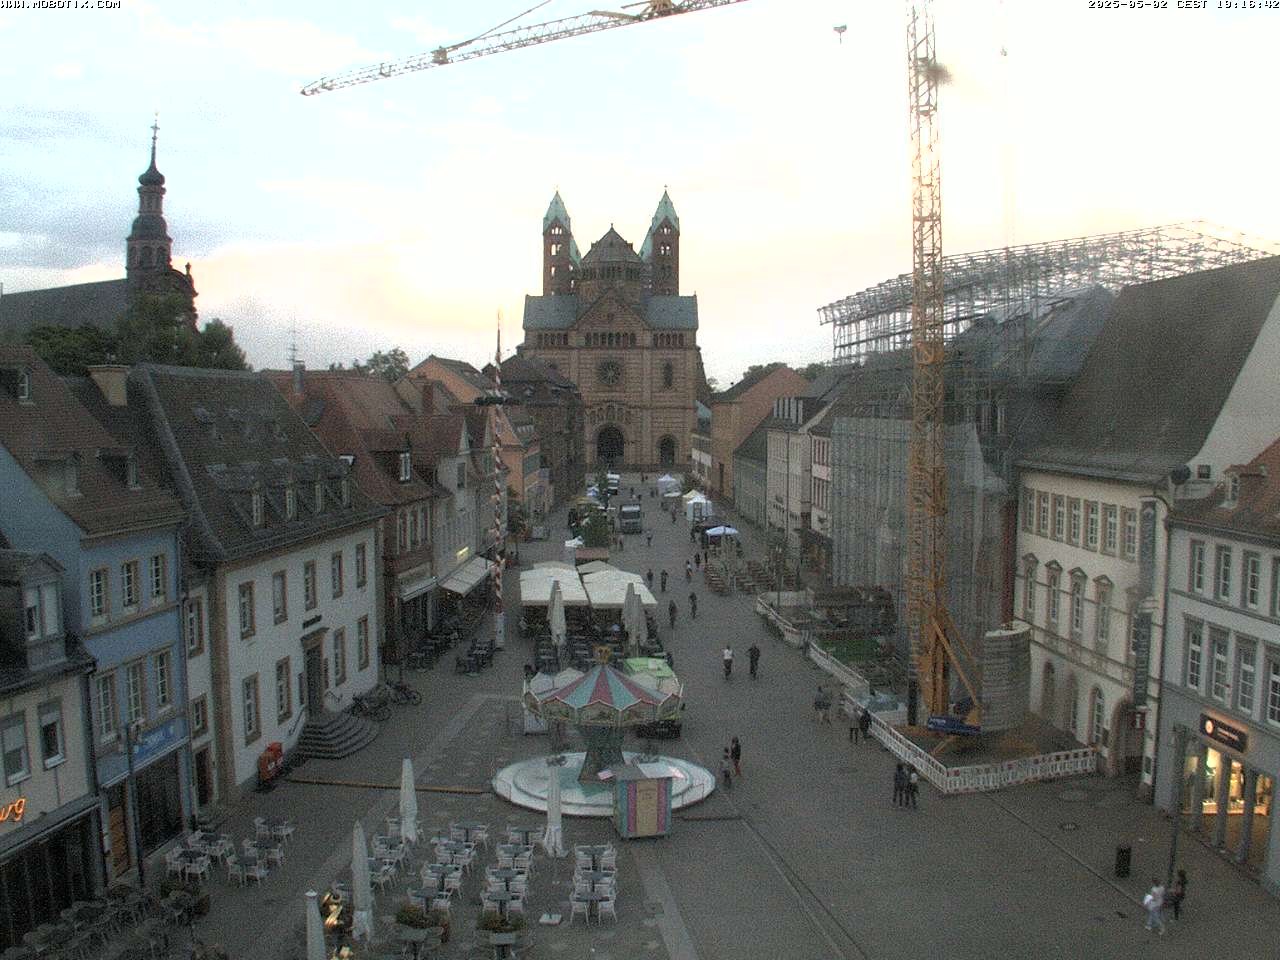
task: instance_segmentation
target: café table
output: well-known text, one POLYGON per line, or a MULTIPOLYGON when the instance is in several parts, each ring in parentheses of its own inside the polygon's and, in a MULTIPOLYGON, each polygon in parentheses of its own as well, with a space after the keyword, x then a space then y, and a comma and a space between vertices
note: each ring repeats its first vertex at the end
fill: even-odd
MULTIPOLYGON (((614 898, 614 893, 611 891, 603 891, 594 889, 588 893, 575 893, 574 897, 589 901, 588 911, 590 912, 601 901, 614 898)), ((596 911, 598 916, 598 908, 596 911)))
POLYGON ((507 914, 507 904, 512 900, 521 896, 508 890, 506 891, 487 891, 482 895, 486 899, 495 902, 498 904, 500 914, 505 917, 507 914))
POLYGON ((533 842, 531 837, 541 834, 542 828, 538 826, 520 825, 508 827, 509 833, 518 834, 521 838, 521 843, 529 846, 533 842))
POLYGON ((600 859, 608 852, 612 849, 610 845, 605 844, 603 845, 581 845, 576 848, 577 852, 590 856, 592 861, 592 870, 600 870, 600 859))
POLYGON ((615 879, 614 875, 605 871, 587 870, 582 870, 575 873, 574 877, 575 881, 590 883, 593 887, 597 884, 605 883, 615 879))
POLYGON ((443 927, 420 928, 397 925, 396 929, 395 938, 398 942, 412 945, 414 959, 418 958, 421 947, 426 944, 433 948, 441 944, 443 937, 443 927))
POLYGON ((513 858, 533 853, 533 846, 525 844, 508 844, 498 844, 495 848, 497 856, 513 858))
POLYGON ((462 830, 464 834, 464 838, 466 842, 471 842, 472 838, 472 833, 486 828, 486 824, 474 821, 461 821, 451 824, 453 828, 462 830))
POLYGON ((494 868, 487 871, 486 876, 489 878, 502 881, 506 889, 510 890, 510 881, 525 875, 520 871, 508 868, 494 868))

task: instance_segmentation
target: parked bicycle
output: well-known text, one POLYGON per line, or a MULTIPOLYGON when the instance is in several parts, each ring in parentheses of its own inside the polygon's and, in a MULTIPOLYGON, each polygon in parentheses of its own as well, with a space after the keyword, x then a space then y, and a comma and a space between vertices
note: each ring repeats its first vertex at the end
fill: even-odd
POLYGON ((355 694, 352 699, 351 711, 353 715, 367 717, 377 721, 384 721, 389 719, 391 714, 390 706, 387 700, 374 694, 355 694))
POLYGON ((421 694, 404 681, 396 680, 388 680, 386 684, 387 694, 393 703, 417 705, 423 700, 421 694))

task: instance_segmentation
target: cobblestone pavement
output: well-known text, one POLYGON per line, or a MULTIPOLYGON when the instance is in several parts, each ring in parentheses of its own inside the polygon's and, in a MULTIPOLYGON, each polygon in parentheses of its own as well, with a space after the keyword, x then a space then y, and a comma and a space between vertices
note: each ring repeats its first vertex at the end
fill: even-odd
MULTIPOLYGON (((944 798, 924 785, 917 812, 890 806, 892 757, 877 744, 853 746, 845 725, 815 726, 810 704, 821 674, 797 652, 769 638, 745 597, 711 595, 695 577, 699 617, 691 620, 683 566, 694 550, 683 518, 674 524, 645 497, 646 519, 655 539, 631 536, 614 562, 636 572, 667 570, 681 616, 669 644, 689 702, 684 736, 663 749, 715 768, 722 749, 735 734, 743 743, 743 777, 677 817, 671 837, 620 845, 619 925, 533 928, 537 957, 668 957, 672 960, 890 958, 1201 957, 1218 953, 1225 939, 1246 952, 1276 942, 1280 904, 1198 843, 1184 837, 1180 859, 1192 879, 1183 919, 1160 938, 1143 931, 1140 898, 1153 875, 1164 875, 1169 825, 1152 807, 1132 800, 1129 782, 1090 778, 1018 788, 994 795, 944 798), (1123 881, 1110 875, 1115 843, 1133 845, 1133 874, 1123 881), (762 646, 761 678, 746 677, 745 652, 753 638, 762 646), (722 679, 720 650, 728 640, 739 656, 732 681, 722 679)), ((512 724, 525 650, 513 639, 492 669, 477 677, 456 676, 445 665, 407 677, 424 695, 423 706, 398 708, 378 739, 358 756, 335 762, 312 761, 298 772, 307 778, 397 783, 401 758, 412 756, 421 784, 484 789, 499 766, 545 750, 544 738, 522 736, 512 724)), ((238 958, 300 957, 303 891, 322 888, 349 869, 351 824, 358 816, 370 833, 396 807, 396 791, 289 783, 266 795, 248 796, 223 829, 245 837, 255 814, 291 816, 300 826, 287 863, 260 888, 214 883, 214 909, 199 931, 208 942, 224 942, 238 958)), ((422 793, 420 814, 428 830, 466 815, 494 825, 537 822, 538 817, 489 795, 422 793)), ((530 915, 565 910, 571 866, 538 857, 530 915)), ((475 879, 455 914, 447 956, 466 957, 474 940, 475 879)), ((612 835, 607 821, 565 820, 567 842, 588 842, 612 835)), ((559 556, 564 530, 562 511, 550 542, 521 545, 523 564, 559 556)), ((404 885, 378 898, 377 915, 393 913, 404 885)), ((505 595, 516 596, 517 567, 505 595)), ((755 533, 743 530, 751 552, 755 533)))

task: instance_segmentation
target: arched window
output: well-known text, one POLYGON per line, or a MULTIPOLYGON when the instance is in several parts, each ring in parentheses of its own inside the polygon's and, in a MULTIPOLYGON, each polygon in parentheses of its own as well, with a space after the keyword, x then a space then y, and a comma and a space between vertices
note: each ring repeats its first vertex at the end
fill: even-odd
POLYGON ((1024 599, 1023 612, 1026 619, 1030 620, 1034 618, 1036 595, 1036 582, 1038 563, 1034 557, 1028 555, 1024 560, 1024 599))
POLYGON ((636 347, 636 334, 632 332, 629 336, 629 346, 636 347))
POLYGON ((663 365, 662 372, 662 379, 664 388, 672 388, 674 381, 674 373, 673 366, 669 361, 663 365))
POLYGON ((152 266, 152 251, 150 247, 142 247, 142 267, 148 267, 152 266))
POLYGON ((1105 698, 1100 688, 1094 687, 1091 697, 1092 702, 1089 741, 1095 745, 1105 746, 1105 698))

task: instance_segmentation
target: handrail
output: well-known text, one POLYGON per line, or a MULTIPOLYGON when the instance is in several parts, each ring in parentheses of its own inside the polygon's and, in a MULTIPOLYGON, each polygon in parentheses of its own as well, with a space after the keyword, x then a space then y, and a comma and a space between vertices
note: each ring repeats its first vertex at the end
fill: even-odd
POLYGON ((300 706, 298 715, 289 731, 287 736, 291 738, 301 723, 303 718, 308 713, 308 708, 306 704, 300 706))

